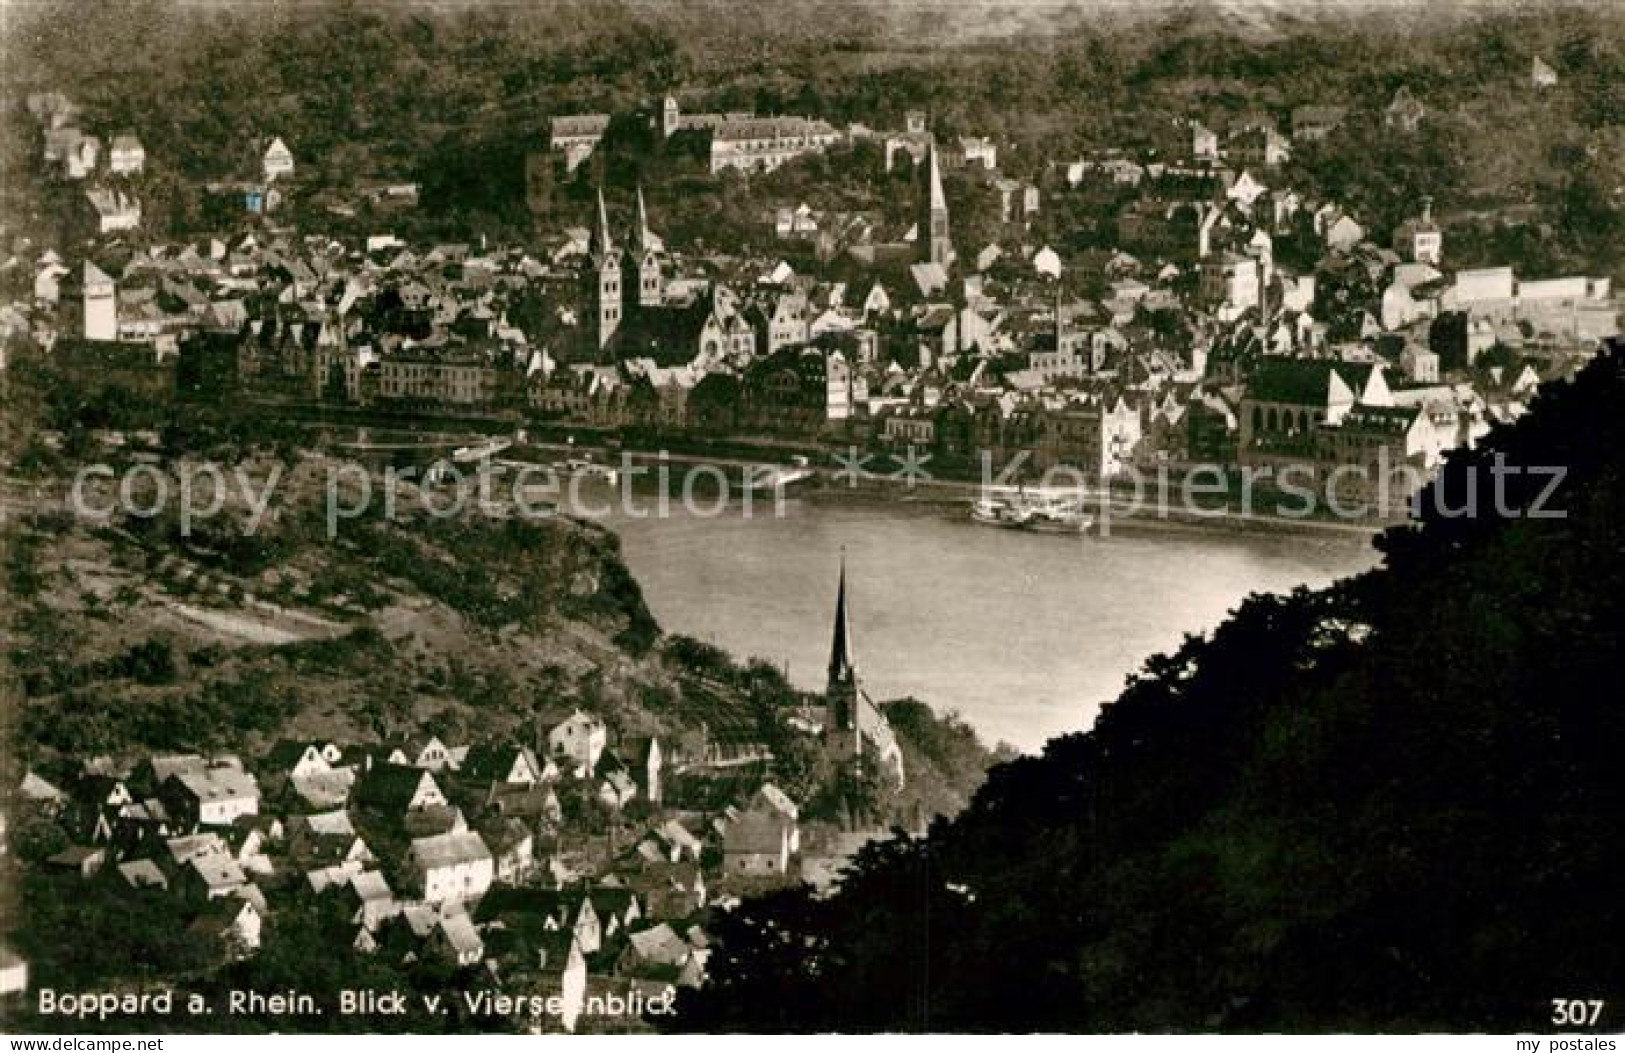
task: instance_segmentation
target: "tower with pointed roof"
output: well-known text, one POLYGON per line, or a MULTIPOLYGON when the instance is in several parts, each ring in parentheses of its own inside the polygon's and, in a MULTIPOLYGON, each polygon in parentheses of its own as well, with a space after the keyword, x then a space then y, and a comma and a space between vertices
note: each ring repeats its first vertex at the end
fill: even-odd
POLYGON ((844 551, 841 562, 826 690, 826 724, 829 741, 845 749, 849 743, 854 758, 861 764, 866 754, 865 745, 883 772, 889 773, 899 787, 905 779, 902 753, 895 733, 884 713, 864 692, 859 682, 854 654, 847 589, 844 551))
POLYGON ((846 569, 844 554, 841 563, 826 691, 826 700, 832 732, 856 731, 858 695, 857 673, 853 653, 846 590, 846 569))
POLYGON ((608 346, 619 328, 623 317, 623 296, 622 251, 613 243, 601 186, 597 194, 597 225, 592 236, 591 250, 594 302, 597 318, 597 342, 600 350, 608 346))
POLYGON ((624 261, 626 273, 624 286, 626 290, 636 289, 636 305, 641 308, 659 307, 664 300, 664 282, 660 257, 662 244, 650 226, 641 184, 636 193, 636 213, 629 240, 629 248, 624 261))
POLYGON ((948 208, 942 182, 938 153, 934 142, 927 147, 925 184, 920 201, 921 210, 917 230, 922 262, 939 264, 945 267, 952 261, 953 253, 951 242, 948 208))

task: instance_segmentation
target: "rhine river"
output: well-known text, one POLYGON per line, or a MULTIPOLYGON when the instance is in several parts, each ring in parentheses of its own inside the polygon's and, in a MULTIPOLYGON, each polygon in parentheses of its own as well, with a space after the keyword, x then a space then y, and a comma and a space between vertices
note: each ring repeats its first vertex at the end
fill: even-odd
POLYGON ((1185 633, 1211 631, 1247 594, 1322 585, 1376 564, 1369 538, 1349 533, 1291 534, 1158 524, 1116 524, 1107 538, 1033 534, 973 524, 963 511, 883 501, 790 500, 784 518, 743 518, 737 505, 714 519, 685 514, 675 501, 671 518, 630 519, 617 511, 604 519, 622 538, 624 554, 662 628, 717 644, 740 658, 756 656, 787 669, 792 680, 806 689, 823 690, 841 551, 847 555, 850 609, 860 678, 876 701, 914 695, 940 712, 955 710, 990 744, 1001 740, 1031 752, 1053 735, 1085 728, 1148 656, 1177 647, 1185 633))

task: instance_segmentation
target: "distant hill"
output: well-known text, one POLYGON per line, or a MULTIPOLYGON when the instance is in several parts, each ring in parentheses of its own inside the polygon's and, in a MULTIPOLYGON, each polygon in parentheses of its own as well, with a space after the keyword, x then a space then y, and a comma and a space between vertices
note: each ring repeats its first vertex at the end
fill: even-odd
MULTIPOLYGON (((726 179, 595 160, 535 215, 526 207, 526 156, 545 149, 551 116, 594 111, 629 116, 674 91, 687 108, 813 114, 840 126, 901 127, 906 111, 924 110, 939 135, 993 135, 1005 174, 1044 181, 1047 201, 1033 237, 1061 245, 1073 233, 1054 167, 1094 148, 1165 149, 1184 138, 1177 121, 1195 116, 1217 125, 1259 110, 1286 124, 1294 105, 1335 102, 1376 113, 1405 85, 1428 109, 1421 133, 1396 137, 1373 118, 1355 120, 1321 144, 1302 148, 1281 178, 1305 195, 1339 200, 1380 239, 1427 194, 1441 217, 1470 216, 1447 231, 1447 259, 1462 267, 1512 262, 1523 272, 1619 274, 1625 231, 1615 175, 1625 162, 1618 115, 1625 110, 1625 10, 1616 5, 1409 4, 1399 0, 1307 5, 1250 0, 1154 4, 931 0, 901 3, 787 0, 768 18, 742 0, 584 2, 541 4, 168 5, 66 2, 8 10, 0 78, 14 104, 30 91, 59 89, 84 106, 90 131, 139 133, 149 160, 139 188, 148 234, 199 233, 212 219, 201 184, 254 170, 257 144, 280 135, 298 162, 284 218, 342 230, 327 205, 354 199, 358 182, 378 178, 420 182, 423 208, 377 221, 429 238, 533 237, 587 221, 593 183, 647 175, 658 218, 672 231, 714 225, 716 200, 737 198, 726 179), (1533 91, 1527 73, 1538 55, 1559 74, 1557 87, 1533 91)), ((41 179, 38 132, 15 104, 0 125, 8 177, 0 219, 19 228, 33 212, 60 210, 71 193, 39 200, 21 191, 41 179)))

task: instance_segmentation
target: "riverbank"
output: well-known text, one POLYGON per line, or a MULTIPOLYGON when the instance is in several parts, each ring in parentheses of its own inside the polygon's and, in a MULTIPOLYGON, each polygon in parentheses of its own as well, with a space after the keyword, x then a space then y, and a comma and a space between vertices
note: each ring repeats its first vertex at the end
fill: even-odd
MULTIPOLYGON (((1127 524, 1138 526, 1176 526, 1233 532, 1304 533, 1336 533, 1371 537, 1403 522, 1399 520, 1294 517, 1221 505, 1205 505, 1181 500, 1177 492, 1160 497, 1155 493, 1136 495, 1130 490, 1067 486, 1062 493, 1079 498, 1094 521, 1090 533, 1103 534, 1127 524)), ((793 484, 788 492, 801 499, 831 503, 885 503, 935 507, 969 514, 970 505, 985 495, 982 483, 948 479, 900 479, 877 474, 855 473, 845 467, 774 465, 773 467, 804 467, 812 476, 804 483, 793 484)), ((620 462, 653 471, 663 466, 676 469, 704 466, 738 469, 741 473, 764 466, 762 461, 656 451, 620 450, 620 462)), ((530 444, 531 449, 556 454, 582 455, 583 447, 530 444)), ((592 451, 603 459, 611 454, 602 448, 592 451)))
MULTIPOLYGON (((501 456, 544 463, 588 456, 609 467, 631 466, 655 472, 661 467, 723 469, 732 487, 744 486, 747 472, 797 468, 811 477, 790 487, 795 497, 824 502, 893 502, 937 506, 969 514, 969 506, 984 495, 980 480, 932 477, 930 459, 922 456, 918 471, 908 471, 908 462, 855 450, 834 454, 820 447, 797 444, 629 434, 622 438, 602 429, 481 417, 423 418, 361 410, 304 407, 292 417, 303 426, 324 431, 345 427, 397 436, 400 441, 375 444, 374 450, 398 453, 415 449, 438 458, 454 445, 475 444, 506 433, 523 438, 501 456)), ((1248 488, 1233 471, 1219 494, 1210 480, 1187 487, 1171 476, 1138 493, 1131 487, 1066 486, 1065 494, 1079 497, 1094 520, 1093 533, 1108 532, 1126 526, 1191 528, 1231 533, 1376 535, 1404 523, 1404 519, 1291 514, 1272 511, 1284 498, 1267 490, 1248 488)))

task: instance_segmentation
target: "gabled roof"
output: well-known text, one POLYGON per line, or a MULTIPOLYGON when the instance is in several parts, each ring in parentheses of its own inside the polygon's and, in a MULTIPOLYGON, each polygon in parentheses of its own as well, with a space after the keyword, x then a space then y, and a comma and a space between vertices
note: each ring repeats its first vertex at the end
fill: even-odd
POLYGON ((68 794, 30 770, 24 776, 18 790, 19 795, 26 799, 59 802, 66 801, 68 794))
POLYGON ((191 857, 188 863, 208 888, 213 889, 236 887, 246 883, 247 878, 235 858, 225 853, 206 853, 191 857))
POLYGON ((231 767, 211 767, 203 770, 191 769, 180 770, 170 776, 170 781, 181 786, 201 804, 240 800, 246 798, 257 799, 259 795, 258 785, 253 776, 239 768, 231 767))
POLYGON ((480 780, 498 780, 507 778, 521 757, 525 760, 531 771, 540 777, 543 767, 529 747, 513 744, 479 744, 470 748, 459 770, 465 778, 480 780))
POLYGON ((477 833, 467 831, 449 833, 412 840, 411 854, 424 869, 454 866, 491 859, 491 853, 477 833))
POLYGON ((350 887, 356 897, 363 902, 386 901, 391 898, 392 894, 382 873, 378 871, 365 871, 351 877, 350 887))
POLYGON ((356 797, 359 802, 385 808, 405 808, 419 792, 425 781, 434 784, 433 777, 427 770, 386 762, 374 765, 360 781, 356 789, 356 797))
POLYGON ((478 954, 483 952, 483 943, 468 915, 460 913, 438 919, 438 928, 444 940, 459 956, 478 954))
POLYGON ((145 888, 149 887, 166 888, 168 883, 164 874, 154 861, 147 859, 128 860, 118 865, 118 870, 121 876, 132 888, 145 888))
POLYGON ((782 817, 762 812, 753 811, 742 814, 727 826, 724 837, 725 851, 731 853, 777 855, 784 851, 787 845, 788 826, 782 817))
POLYGON ((347 811, 341 808, 331 811, 302 817, 304 823, 312 834, 317 835, 354 837, 356 832, 347 811))
POLYGON ((689 946, 668 923, 663 922, 655 927, 631 934, 629 938, 630 945, 640 958, 650 963, 673 966, 680 965, 690 954, 689 946))

